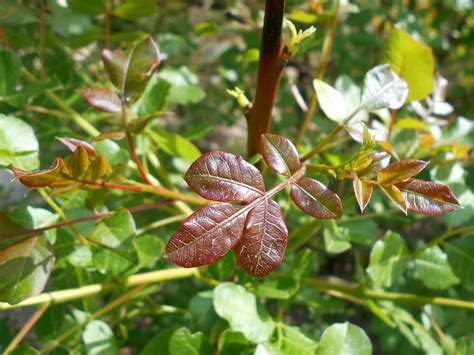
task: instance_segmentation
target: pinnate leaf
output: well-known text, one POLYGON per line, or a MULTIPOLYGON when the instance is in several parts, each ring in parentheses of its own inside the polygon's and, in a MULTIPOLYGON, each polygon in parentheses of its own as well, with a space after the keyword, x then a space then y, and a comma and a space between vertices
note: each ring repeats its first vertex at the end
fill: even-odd
POLYGON ((382 185, 390 185, 398 183, 408 179, 418 174, 428 166, 428 162, 423 161, 419 160, 402 160, 389 165, 378 173, 377 178, 378 182, 382 185))
POLYGON ((284 221, 281 210, 277 203, 269 199, 265 199, 255 206, 248 214, 243 234, 235 248, 238 262, 246 272, 252 276, 259 277, 265 276, 272 272, 282 261, 287 244, 288 238, 288 231, 284 221))
POLYGON ((281 136, 272 134, 264 134, 262 137, 262 154, 266 163, 272 170, 285 176, 289 176, 300 168, 301 164, 296 147, 287 139, 281 136))
POLYGON ((237 206, 225 203, 221 203, 203 207, 191 215, 179 228, 170 239, 167 246, 165 257, 172 262, 184 267, 194 267, 212 263, 220 259, 231 249, 236 245, 242 234, 244 228, 247 209, 245 207, 237 206))
POLYGON ((438 215, 453 211, 461 207, 459 202, 449 186, 443 184, 427 181, 415 179, 411 179, 396 185, 401 191, 406 202, 407 209, 415 212, 430 215, 438 215))
POLYGON ((303 178, 293 184, 291 191, 291 197, 298 207, 304 212, 314 217, 321 219, 327 219, 340 218, 342 214, 342 205, 339 196, 327 188, 321 183, 313 179, 307 178, 303 178))
POLYGON ((79 90, 79 92, 90 105, 96 109, 100 111, 111 113, 116 113, 121 112, 121 102, 118 96, 113 92, 109 90, 97 87, 91 87, 79 90))
POLYGON ((316 91, 317 96, 320 107, 328 118, 339 123, 342 123, 348 114, 348 110, 347 105, 341 93, 335 89, 331 86, 318 79, 313 80, 313 85, 316 91))
POLYGON ((407 204, 402 193, 398 187, 394 185, 382 186, 381 184, 380 187, 383 192, 400 210, 406 214, 407 214, 407 204))
POLYGON ((234 201, 238 201, 248 203, 263 195, 265 188, 263 178, 259 171, 252 165, 247 162, 241 157, 226 152, 214 151, 205 154, 195 161, 188 170, 184 178, 188 184, 196 193, 209 200, 225 202, 234 201))
POLYGON ((371 198, 373 190, 373 185, 364 180, 359 179, 357 176, 354 176, 353 183, 354 192, 358 203, 361 210, 361 212, 363 212, 368 204, 371 198))
POLYGON ((369 110, 376 110, 385 108, 398 109, 403 105, 408 95, 408 86, 406 82, 398 77, 396 73, 392 70, 388 64, 384 64, 375 67, 368 72, 367 73, 364 80, 364 88, 362 96, 362 105, 369 110))

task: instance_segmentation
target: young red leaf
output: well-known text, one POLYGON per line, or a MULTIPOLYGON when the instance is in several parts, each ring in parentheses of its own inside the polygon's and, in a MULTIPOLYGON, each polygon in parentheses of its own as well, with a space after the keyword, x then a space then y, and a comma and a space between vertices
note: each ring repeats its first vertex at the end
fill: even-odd
POLYGON ((97 152, 93 146, 87 142, 78 139, 72 138, 57 138, 60 142, 64 144, 71 152, 75 152, 76 148, 80 146, 84 148, 87 152, 89 156, 94 157, 97 155, 97 152))
POLYGON ((26 186, 35 188, 40 187, 63 187, 68 185, 71 183, 67 179, 67 174, 70 174, 69 169, 64 162, 62 158, 57 158, 54 164, 50 167, 46 169, 33 172, 26 172, 16 168, 13 168, 12 170, 15 176, 26 186))
POLYGON ((304 212, 314 217, 321 219, 329 219, 340 218, 342 214, 342 205, 339 196, 327 188, 321 183, 315 180, 308 178, 301 178, 298 182, 293 184, 291 191, 291 197, 298 207, 304 212))
POLYGON ((252 209, 248 214, 243 235, 234 249, 237 256, 238 262, 245 271, 252 276, 257 277, 262 277, 267 275, 281 264, 287 244, 288 238, 288 231, 283 218, 281 210, 277 203, 269 199, 265 199, 252 209))
POLYGON ((411 179, 396 185, 401 190, 407 205, 408 210, 429 215, 438 215, 453 211, 462 206, 459 202, 449 186, 443 184, 415 179, 411 179))
POLYGON ((236 245, 241 236, 244 229, 247 209, 241 206, 236 206, 225 203, 221 203, 203 207, 190 216, 186 220, 174 234, 169 241, 166 250, 165 257, 172 262, 184 267, 195 267, 212 263, 223 257, 226 253, 236 245))
POLYGON ((424 161, 418 160, 404 160, 393 163, 389 165, 385 168, 380 171, 377 177, 378 181, 381 185, 392 185, 401 182, 419 174, 429 163, 424 161))
POLYGON ((238 201, 248 203, 263 195, 265 188, 263 178, 259 171, 252 165, 245 161, 242 157, 224 152, 215 151, 204 154, 194 162, 185 174, 184 179, 193 190, 203 197, 210 200, 223 202, 238 201))
POLYGON ((264 134, 262 137, 262 155, 267 165, 274 171, 283 175, 289 176, 300 168, 301 165, 297 150, 293 144, 287 139, 281 136, 272 134, 264 134))
POLYGON ((83 97, 91 106, 100 111, 112 113, 116 113, 121 112, 121 102, 118 96, 113 92, 109 90, 97 87, 91 87, 79 90, 79 92, 83 97))
POLYGON ((371 153, 368 158, 371 162, 369 166, 361 170, 356 171, 359 178, 371 179, 377 176, 378 173, 383 169, 389 165, 390 159, 390 154, 383 152, 379 152, 375 153, 371 153))
POLYGON ((358 203, 362 213, 368 204, 371 198, 373 190, 373 186, 364 180, 359 179, 357 176, 354 176, 353 183, 354 192, 358 203))
POLYGON ((112 83, 113 83, 115 87, 122 91, 126 69, 127 61, 127 55, 120 50, 111 51, 107 49, 102 49, 101 56, 106 70, 112 83))
POLYGON ((398 188, 394 185, 382 186, 381 184, 380 187, 381 189, 384 193, 400 210, 406 214, 407 214, 407 204, 402 193, 399 188, 398 188))

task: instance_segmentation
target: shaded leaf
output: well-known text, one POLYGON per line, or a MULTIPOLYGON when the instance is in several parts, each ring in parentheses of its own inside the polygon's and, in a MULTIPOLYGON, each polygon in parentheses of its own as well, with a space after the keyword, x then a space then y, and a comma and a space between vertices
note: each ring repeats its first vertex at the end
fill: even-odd
POLYGON ((110 327, 105 322, 98 320, 93 320, 87 324, 82 334, 82 338, 88 355, 119 355, 119 348, 117 340, 112 331, 110 327))
POLYGON ((373 188, 372 184, 367 182, 367 181, 359 179, 357 176, 354 176, 353 183, 354 192, 356 197, 356 199, 360 208, 361 212, 363 212, 368 204, 371 198, 373 190, 373 188))
POLYGON ((235 248, 238 262, 245 271, 252 276, 259 277, 265 276, 272 272, 282 262, 288 239, 288 231, 284 221, 281 210, 277 203, 269 199, 265 199, 259 203, 248 213, 243 234, 235 248))
POLYGON ((145 346, 139 355, 154 355, 158 354, 163 355, 170 355, 169 348, 169 344, 170 340, 176 329, 170 328, 172 329, 167 329, 162 331, 151 339, 145 346))
MULTIPOLYGON (((15 53, 10 51, 0 50, 0 98, 1 98, 11 93, 15 90, 16 83, 20 76, 20 72, 22 67, 22 64, 20 59, 15 53)), ((10 13, 7 15, 2 16, 2 19, 9 16, 10 13)))
POLYGON ((108 7, 108 1, 106 0, 85 1, 79 0, 68 0, 68 7, 75 11, 88 15, 93 16, 97 16, 106 12, 108 7))
POLYGON ((38 294, 42 292, 50 275, 55 260, 51 245, 47 238, 40 236, 15 243, 0 252, 0 301, 15 304, 25 299, 38 294))
POLYGON ((134 239, 134 247, 138 255, 139 263, 140 268, 148 267, 162 257, 165 249, 165 245, 162 239, 150 234, 146 234, 134 239))
POLYGON ((282 276, 272 280, 266 281, 259 286, 256 293, 257 296, 272 299, 278 299, 282 300, 285 299, 289 299, 298 293, 300 286, 299 282, 293 278, 289 277, 282 276))
POLYGON ((170 83, 164 80, 160 79, 155 75, 151 79, 139 100, 138 100, 134 106, 135 111, 138 115, 143 116, 152 115, 154 112, 163 110, 165 106, 168 97, 170 93, 171 85, 170 83))
POLYGON ((406 202, 402 193, 399 188, 394 185, 384 186, 379 186, 383 192, 396 206, 398 208, 407 215, 407 202, 406 202))
POLYGON ((39 168, 39 160, 38 155, 39 145, 33 129, 25 122, 13 116, 7 116, 0 113, 0 167, 4 167, 15 166, 21 169, 30 171, 39 168))
POLYGON ((317 342, 304 335, 298 327, 294 327, 283 324, 281 330, 281 342, 279 348, 282 354, 301 355, 314 355, 318 344, 317 342))
POLYGON ((246 214, 246 209, 240 206, 236 206, 224 203, 220 203, 203 207, 190 216, 186 220, 173 235, 167 244, 165 257, 172 262, 184 267, 194 267, 212 263, 220 259, 231 249, 236 245, 241 236, 244 229, 246 214))
POLYGON ((291 197, 298 207, 304 212, 314 217, 321 219, 327 219, 340 218, 342 214, 342 205, 339 196, 327 188, 321 183, 315 180, 308 178, 303 178, 293 184, 291 191, 291 197))
POLYGON ((117 113, 122 111, 121 102, 118 96, 113 92, 109 90, 98 87, 91 87, 79 90, 81 95, 91 106, 100 111, 112 113, 117 113))
POLYGON ((67 177, 69 173, 69 170, 62 158, 57 158, 53 165, 46 169, 33 172, 27 172, 16 168, 12 168, 14 175, 25 185, 29 187, 45 187, 49 186, 54 187, 63 187, 68 185, 71 183, 67 177))
POLYGON ((319 345, 316 350, 317 355, 372 355, 372 346, 370 340, 367 336, 362 328, 346 322, 347 323, 337 323, 330 326, 323 333, 319 345))
POLYGON ((218 315, 228 321, 232 330, 244 334, 245 338, 252 342, 257 343, 263 342, 267 340, 271 337, 275 326, 268 314, 257 302, 255 295, 249 292, 242 286, 231 283, 222 283, 214 289, 214 306, 218 315))
POLYGON ((339 226, 333 221, 327 225, 323 232, 324 238, 325 250, 329 253, 334 254, 338 254, 350 249, 351 245, 350 241, 351 241, 349 229, 344 227, 339 226))
POLYGON ((129 20, 132 20, 143 17, 147 17, 157 12, 157 3, 153 0, 125 0, 118 6, 113 10, 113 14, 118 17, 129 20))
POLYGON ((126 137, 126 136, 125 132, 121 131, 107 131, 95 137, 92 140, 92 142, 97 142, 105 140, 114 140, 116 141, 121 140, 126 137))
POLYGON ((234 332, 228 329, 227 329, 219 335, 218 350, 219 355, 232 355, 246 353, 250 351, 254 348, 254 345, 247 340, 241 332, 234 332))
POLYGON ((320 106, 322 110, 328 118, 341 124, 348 115, 348 110, 347 105, 341 93, 329 85, 320 80, 316 79, 313 82, 313 86, 316 91, 317 98, 320 106))
POLYGON ((394 29, 388 39, 383 58, 384 62, 389 63, 392 70, 407 82, 409 90, 407 101, 418 100, 426 98, 429 94, 433 92, 434 82, 434 60, 431 48, 415 40, 407 33, 400 29, 394 29))
POLYGON ((443 290, 451 286, 459 283, 460 281, 454 274, 448 261, 447 255, 437 245, 423 250, 424 251, 415 258, 415 265, 416 277, 423 282, 425 286, 432 289, 443 290))
POLYGON ((94 147, 89 143, 82 140, 77 139, 73 138, 58 138, 58 140, 68 148, 71 152, 75 152, 78 147, 83 147, 87 152, 89 156, 95 157, 97 153, 94 147))
POLYGON ((461 207, 459 202, 449 186, 447 185, 428 181, 413 179, 409 180, 396 185, 402 193, 407 206, 407 209, 416 212, 431 215, 438 215, 453 211, 461 207))
POLYGON ((362 103, 363 107, 369 110, 377 110, 385 108, 398 109, 404 104, 408 94, 408 86, 406 82, 398 77, 396 73, 392 70, 388 64, 376 66, 366 74, 364 81, 364 88, 362 96, 362 103))
POLYGON ((264 134, 262 137, 262 155, 267 165, 275 172, 288 176, 297 171, 301 165, 296 147, 287 139, 281 136, 272 134, 264 134))
POLYGON ((176 330, 171 337, 169 341, 169 351, 170 355, 193 355, 197 354, 202 355, 212 355, 212 347, 207 338, 200 332, 193 334, 186 328, 183 327, 176 330))
POLYGON ((407 265, 408 255, 406 243, 401 236, 390 231, 388 231, 385 235, 383 240, 378 240, 374 245, 371 251, 369 265, 367 269, 367 272, 375 285, 379 287, 390 287, 404 272, 407 265))
POLYGON ((225 202, 231 201, 250 202, 263 195, 265 188, 263 178, 259 171, 252 165, 245 161, 242 157, 224 152, 215 151, 207 153, 202 156, 191 165, 184 178, 188 184, 196 193, 209 200, 225 202))
POLYGON ((470 238, 456 239, 458 240, 443 244, 446 248, 449 263, 454 273, 462 282, 466 287, 474 287, 474 242, 471 234, 470 238))
POLYGON ((191 316, 191 320, 192 324, 195 328, 200 330, 206 333, 210 333, 212 328, 218 319, 218 317, 214 310, 213 301, 213 291, 211 290, 197 292, 191 299, 189 305, 188 310, 191 316))
POLYGON ((378 173, 377 178, 378 182, 383 185, 390 185, 398 183, 408 179, 418 174, 428 166, 428 162, 423 161, 419 160, 403 160, 401 161, 395 162, 389 165, 383 169, 378 173))

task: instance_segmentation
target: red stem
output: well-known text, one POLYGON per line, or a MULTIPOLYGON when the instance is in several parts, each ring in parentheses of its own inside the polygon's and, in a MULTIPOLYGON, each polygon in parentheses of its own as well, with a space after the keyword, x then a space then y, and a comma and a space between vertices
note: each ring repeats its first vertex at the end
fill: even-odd
POLYGON ((282 56, 283 52, 282 31, 283 20, 285 4, 285 0, 266 0, 265 13, 260 52, 257 82, 255 96, 253 104, 248 116, 248 155, 252 156, 260 151, 261 135, 270 131, 272 111, 274 104, 282 70, 284 65, 282 56))

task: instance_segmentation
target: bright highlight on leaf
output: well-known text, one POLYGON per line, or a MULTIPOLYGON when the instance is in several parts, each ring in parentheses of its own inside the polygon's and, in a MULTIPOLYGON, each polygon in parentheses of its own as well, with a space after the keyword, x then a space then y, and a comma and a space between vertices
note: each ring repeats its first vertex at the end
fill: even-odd
POLYGON ((319 104, 325 115, 330 119, 339 123, 342 123, 346 118, 348 114, 348 110, 347 105, 341 93, 339 92, 331 86, 318 79, 313 80, 313 85, 316 92, 319 104))
POLYGON ((272 134, 266 134, 262 136, 262 154, 266 164, 274 171, 285 176, 289 176, 298 170, 301 166, 300 160, 295 146, 286 138, 272 134))
POLYGON ((91 106, 100 111, 112 113, 117 113, 121 111, 121 102, 119 98, 116 94, 109 90, 101 88, 95 87, 91 87, 83 89, 79 90, 79 92, 88 102, 91 106))

